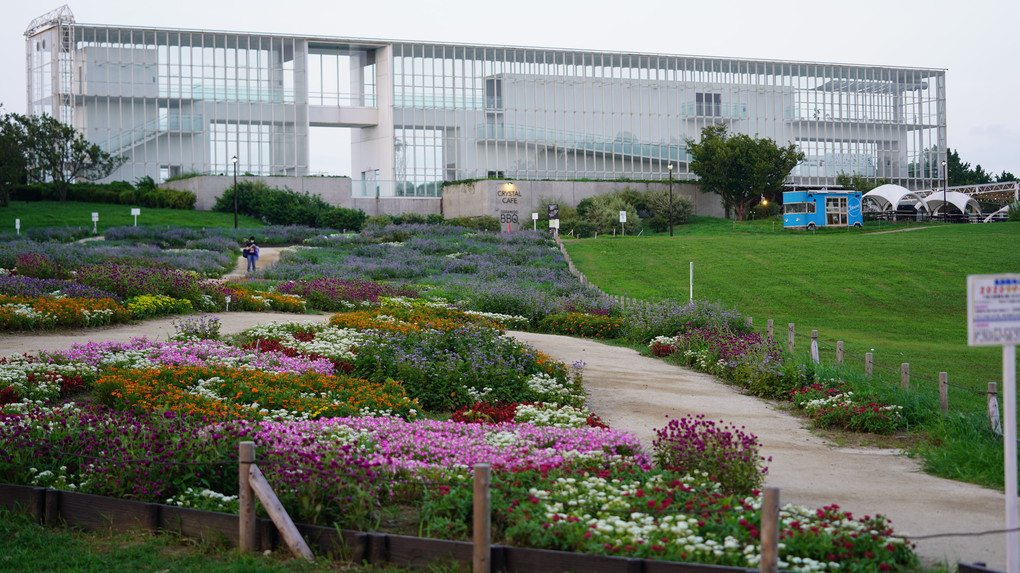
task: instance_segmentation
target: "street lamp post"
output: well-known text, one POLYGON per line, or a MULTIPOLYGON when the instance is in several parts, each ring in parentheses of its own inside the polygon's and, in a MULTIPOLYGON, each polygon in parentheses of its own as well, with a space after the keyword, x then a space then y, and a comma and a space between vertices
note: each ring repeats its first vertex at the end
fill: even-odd
POLYGON ((670 237, 674 237, 673 224, 673 170, 674 166, 671 164, 668 165, 669 177, 669 227, 670 237))
POLYGON ((231 159, 233 166, 233 188, 234 210, 234 228, 238 229, 238 206, 237 183, 237 171, 238 159, 235 154, 231 159))
POLYGON ((943 177, 944 201, 942 206, 944 219, 945 222, 948 222, 947 197, 948 178, 947 163, 945 160, 942 161, 943 177))

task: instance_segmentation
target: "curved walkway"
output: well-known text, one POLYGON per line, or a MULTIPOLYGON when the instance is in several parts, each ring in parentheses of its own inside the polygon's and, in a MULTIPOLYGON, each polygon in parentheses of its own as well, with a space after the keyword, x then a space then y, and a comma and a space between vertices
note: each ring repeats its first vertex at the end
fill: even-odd
MULTIPOLYGON (((734 423, 760 438, 763 456, 772 457, 766 483, 780 487, 781 503, 793 503, 816 509, 834 503, 858 516, 880 513, 888 517, 897 533, 915 536, 1003 529, 1005 520, 1005 499, 1001 492, 923 474, 914 460, 887 449, 837 447, 809 432, 803 421, 762 400, 743 394, 713 377, 638 354, 632 349, 616 347, 589 340, 533 333, 513 332, 512 336, 566 363, 583 360, 588 406, 614 428, 632 431, 650 448, 655 429, 665 426, 668 417, 680 417, 686 414, 703 414, 709 419, 734 423)), ((948 537, 917 541, 917 551, 927 563, 983 562, 1002 571, 1005 566, 1005 535, 997 534, 977 537, 948 537)))

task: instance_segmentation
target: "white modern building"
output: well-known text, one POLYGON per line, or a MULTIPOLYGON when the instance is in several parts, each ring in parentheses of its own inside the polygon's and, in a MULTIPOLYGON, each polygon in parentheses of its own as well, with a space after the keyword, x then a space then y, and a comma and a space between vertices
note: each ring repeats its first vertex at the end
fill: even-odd
POLYGON ((732 131, 796 144, 808 157, 791 175, 790 184, 829 186, 840 172, 888 180, 913 190, 939 187, 946 146, 945 70, 878 66, 361 39, 79 24, 66 6, 35 19, 26 30, 29 113, 47 113, 71 123, 106 150, 127 159, 110 180, 132 180, 147 175, 158 181, 186 172, 231 174, 233 169, 258 175, 308 175, 310 128, 347 128, 351 135, 351 169, 357 194, 435 195, 442 181, 496 177, 520 180, 666 179, 670 163, 678 180, 690 179, 684 138, 699 138, 702 127, 721 122, 732 131))

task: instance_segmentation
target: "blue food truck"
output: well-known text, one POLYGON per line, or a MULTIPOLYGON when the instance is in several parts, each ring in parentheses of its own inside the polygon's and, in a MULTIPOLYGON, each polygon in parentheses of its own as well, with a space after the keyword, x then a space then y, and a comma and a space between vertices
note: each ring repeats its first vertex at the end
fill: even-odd
POLYGON ((818 227, 861 227, 863 223, 862 208, 862 195, 857 190, 811 190, 789 191, 783 193, 783 228, 802 229, 814 229, 818 227))

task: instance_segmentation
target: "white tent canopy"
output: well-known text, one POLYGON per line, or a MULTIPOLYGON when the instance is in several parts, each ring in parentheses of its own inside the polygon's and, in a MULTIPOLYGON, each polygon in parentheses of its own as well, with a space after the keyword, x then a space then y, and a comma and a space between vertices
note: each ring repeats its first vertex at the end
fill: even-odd
POLYGON ((918 210, 922 209, 930 213, 930 208, 923 198, 906 188, 895 184, 885 184, 874 189, 863 195, 863 199, 871 199, 883 211, 893 211, 897 210, 902 202, 907 199, 912 199, 916 201, 918 210))
POLYGON ((954 205, 961 213, 966 213, 968 208, 974 213, 981 214, 981 210, 978 201, 966 194, 954 191, 942 192, 934 191, 924 199, 926 203, 933 213, 938 214, 946 204, 954 205))

